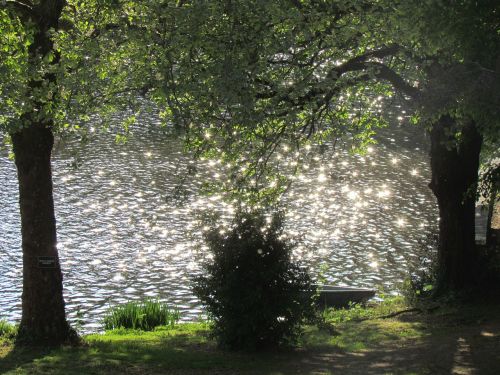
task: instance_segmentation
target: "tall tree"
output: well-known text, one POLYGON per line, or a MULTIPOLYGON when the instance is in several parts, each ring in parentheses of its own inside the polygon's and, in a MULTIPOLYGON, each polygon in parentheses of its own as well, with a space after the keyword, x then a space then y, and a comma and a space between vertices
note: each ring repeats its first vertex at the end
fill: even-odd
POLYGON ((176 36, 178 45, 191 45, 190 49, 176 56, 177 67, 165 75, 165 89, 173 120, 187 125, 192 143, 199 152, 225 160, 239 194, 261 198, 286 180, 274 167, 274 174, 263 173, 267 166, 284 165, 271 156, 276 150, 299 148, 308 142, 350 135, 362 144, 370 141, 373 129, 384 120, 372 106, 378 95, 396 92, 406 101, 411 100, 423 124, 430 125, 432 181, 431 185, 440 206, 440 228, 438 292, 463 290, 475 285, 473 264, 479 264, 474 245, 474 204, 480 153, 485 143, 498 146, 498 72, 494 64, 498 56, 498 5, 492 1, 478 2, 406 1, 288 1, 264 2, 256 1, 195 2, 186 7, 180 28, 189 28, 176 36))
POLYGON ((133 2, 42 0, 5 0, 0 11, 0 73, 0 130, 10 136, 18 175, 22 234, 23 268, 22 316, 19 330, 19 338, 30 342, 52 344, 60 344, 76 337, 66 320, 63 295, 62 274, 58 256, 51 169, 51 155, 55 136, 61 132, 86 131, 82 124, 89 114, 98 108, 101 119, 121 107, 130 105, 128 92, 134 97, 143 90, 149 78, 144 64, 147 46, 137 43, 132 34, 146 31, 134 29, 133 22, 141 17, 141 6, 133 2), (133 69, 130 65, 133 60, 137 61, 133 69))
POLYGON ((437 286, 436 293, 440 294, 452 291, 463 291, 478 286, 485 276, 484 261, 475 244, 475 207, 480 159, 484 162, 498 157, 500 129, 500 68, 498 64, 500 53, 500 7, 497 1, 453 1, 401 2, 395 7, 397 18, 393 24, 397 41, 411 52, 407 60, 422 70, 424 75, 420 84, 422 93, 419 108, 421 120, 430 127, 432 180, 429 185, 437 199, 440 214, 437 286))
MULTIPOLYGON (((22 113, 18 126, 10 131, 18 174, 22 233, 23 269, 22 317, 19 329, 20 337, 35 341, 46 341, 57 344, 69 340, 72 330, 66 320, 62 287, 62 275, 56 245, 56 224, 55 220, 50 159, 54 140, 53 131, 53 119, 47 115, 47 104, 55 100, 53 88, 57 83, 55 74, 49 71, 30 76, 26 81, 25 96, 31 100, 30 110, 22 113), (40 98, 40 91, 50 97, 49 101, 40 98)), ((43 59, 51 64, 58 64, 61 55, 55 49, 50 33, 58 28, 59 20, 64 4, 63 0, 47 0, 33 4, 26 2, 7 2, 23 26, 29 25, 32 34, 26 50, 27 67, 37 67, 43 59)), ((9 13, 3 12, 3 18, 9 13)))

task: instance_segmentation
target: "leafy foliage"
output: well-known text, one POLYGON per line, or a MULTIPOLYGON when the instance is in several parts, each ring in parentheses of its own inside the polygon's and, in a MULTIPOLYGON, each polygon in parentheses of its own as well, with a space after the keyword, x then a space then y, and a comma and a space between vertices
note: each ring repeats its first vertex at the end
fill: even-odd
MULTIPOLYGON (((36 121, 51 123, 53 132, 78 133, 84 136, 91 130, 85 125, 92 116, 94 124, 99 123, 105 128, 118 110, 127 109, 133 111, 139 108, 138 98, 156 75, 151 70, 156 65, 149 59, 153 28, 146 29, 142 24, 146 7, 137 1, 69 0, 65 4, 56 29, 51 28, 47 32, 53 47, 43 55, 30 53, 37 30, 35 9, 43 8, 44 4, 34 4, 32 10, 20 11, 14 1, 8 2, 5 10, 0 10, 0 74, 0 131, 12 133, 30 125, 26 119, 36 111, 36 121)), ((121 135, 125 136, 128 130, 124 129, 121 135)), ((152 4, 150 11, 155 12, 152 4)))
POLYGON ((412 304, 417 302, 423 298, 431 296, 436 286, 437 278, 437 256, 439 239, 437 232, 430 232, 424 239, 419 242, 418 248, 416 249, 417 261, 408 271, 408 276, 404 281, 401 290, 403 295, 408 303, 412 304))
POLYGON ((19 99, 24 93, 23 85, 26 84, 27 54, 27 47, 31 43, 29 34, 24 34, 19 31, 23 29, 19 20, 11 17, 7 10, 0 9, 0 114, 0 131, 5 130, 8 121, 22 113, 19 104, 19 99))
POLYGON ((109 330, 121 328, 127 328, 150 331, 159 326, 172 326, 177 323, 180 317, 179 312, 170 308, 167 304, 157 300, 148 299, 142 302, 131 302, 111 308, 105 316, 103 320, 104 329, 109 330))
POLYGON ((481 172, 480 177, 480 181, 477 192, 478 193, 478 197, 483 199, 487 202, 491 201, 495 202, 500 200, 500 161, 496 160, 486 166, 481 172))
POLYGON ((473 117, 479 125, 489 149, 498 150, 499 81, 495 63, 498 52, 498 6, 493 0, 479 3, 467 1, 450 4, 440 1, 330 1, 326 2, 281 0, 272 2, 237 0, 229 3, 225 1, 198 2, 167 8, 176 18, 167 18, 177 27, 153 26, 163 31, 155 39, 163 41, 163 48, 154 49, 157 73, 164 77, 163 85, 155 86, 153 98, 165 108, 164 118, 185 129, 188 146, 199 155, 220 160, 231 178, 220 181, 217 187, 237 194, 239 198, 262 200, 280 194, 289 183, 288 176, 306 162, 306 145, 341 139, 359 149, 371 142, 375 130, 386 122, 378 100, 403 92, 402 98, 412 97, 420 119, 431 121, 448 111, 459 117, 473 117), (181 47, 191 45, 188 51, 181 47))
MULTIPOLYGON (((471 1, 449 2, 431 0, 427 1, 394 1, 394 11, 390 13, 384 28, 385 32, 397 43, 410 52, 404 56, 411 70, 420 70, 419 86, 421 90, 419 108, 422 120, 432 121, 447 113, 458 119, 471 119, 476 122, 484 138, 483 153, 486 151, 488 157, 498 157, 498 143, 500 128, 498 121, 500 114, 500 82, 497 58, 500 50, 499 18, 500 8, 497 1, 489 0, 478 2, 471 1)), ((460 128, 455 130, 459 137, 460 128)), ((408 74, 406 68, 404 74, 408 74)))
POLYGON ((374 129, 386 123, 375 107, 378 96, 391 93, 391 88, 382 80, 375 82, 378 70, 373 63, 363 65, 373 58, 372 30, 381 8, 368 1, 317 2, 284 0, 268 2, 256 0, 239 1, 223 1, 197 2, 175 9, 177 29, 171 33, 167 51, 170 61, 160 57, 158 70, 167 71, 158 101, 169 108, 166 114, 170 121, 186 129, 187 146, 201 156, 219 159, 230 177, 220 181, 217 187, 249 201, 270 201, 286 189, 289 176, 307 161, 307 147, 312 143, 323 143, 341 138, 357 149, 371 143, 374 129), (190 51, 182 51, 179 46, 191 45, 190 51), (368 83, 372 90, 364 90, 368 83))
POLYGON ((14 338, 17 333, 17 327, 11 324, 4 320, 0 320, 0 338, 5 338, 10 339, 14 338))
POLYGON ((194 292, 201 299, 214 323, 213 332, 221 346, 232 349, 258 350, 281 345, 294 344, 301 333, 301 325, 308 319, 313 317, 312 297, 314 293, 310 277, 291 258, 292 245, 281 238, 282 230, 282 217, 277 214, 269 221, 262 212, 244 213, 239 212, 234 221, 234 227, 227 233, 223 234, 216 228, 210 231, 206 238, 213 259, 204 266, 205 274, 195 280, 194 292))

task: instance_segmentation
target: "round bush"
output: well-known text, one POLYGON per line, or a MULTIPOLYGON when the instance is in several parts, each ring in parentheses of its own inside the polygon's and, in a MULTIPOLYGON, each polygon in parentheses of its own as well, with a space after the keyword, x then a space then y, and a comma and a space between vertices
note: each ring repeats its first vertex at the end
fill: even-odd
POLYGON ((278 346, 295 344, 301 332, 301 325, 314 315, 312 299, 314 292, 309 275, 291 260, 292 244, 282 239, 282 216, 276 213, 269 224, 263 212, 239 213, 234 220, 232 230, 223 234, 215 227, 205 237, 213 259, 204 265, 204 274, 195 280, 194 292, 201 299, 214 323, 213 332, 220 346, 231 349, 260 350, 278 346))

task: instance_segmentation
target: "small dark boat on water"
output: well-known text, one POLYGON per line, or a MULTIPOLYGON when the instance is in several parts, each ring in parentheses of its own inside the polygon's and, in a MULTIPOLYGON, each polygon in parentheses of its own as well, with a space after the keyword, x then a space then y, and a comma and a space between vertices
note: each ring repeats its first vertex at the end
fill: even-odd
POLYGON ((316 285, 319 294, 317 302, 320 307, 336 307, 334 308, 348 307, 350 303, 365 303, 371 298, 375 296, 375 290, 372 289, 340 286, 320 285, 316 285))

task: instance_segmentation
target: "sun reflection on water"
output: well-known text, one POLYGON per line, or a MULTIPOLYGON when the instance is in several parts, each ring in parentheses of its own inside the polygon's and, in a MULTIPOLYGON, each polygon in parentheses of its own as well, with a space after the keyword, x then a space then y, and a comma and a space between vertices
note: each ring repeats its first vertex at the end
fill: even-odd
MULTIPOLYGON (((210 226, 199 226, 196 221, 197 214, 211 210, 217 210, 227 223, 234 214, 235 202, 225 202, 221 194, 205 196, 197 194, 206 178, 224 179, 227 166, 219 160, 202 161, 193 175, 186 171, 195 165, 188 157, 182 155, 182 146, 179 142, 163 139, 156 134, 138 128, 126 145, 114 146, 112 138, 106 136, 91 145, 73 144, 68 149, 78 149, 83 161, 77 170, 70 169, 68 161, 74 156, 63 149, 54 155, 54 181, 60 255, 64 274, 66 303, 71 318, 79 306, 85 307, 88 330, 97 329, 104 307, 130 298, 137 299, 145 295, 158 296, 180 306, 185 319, 195 319, 201 308, 191 292, 191 277, 199 272, 201 262, 211 257, 201 239, 210 226)), ((330 283, 358 286, 383 286, 391 290, 401 279, 418 243, 436 224, 436 208, 430 193, 425 185, 428 169, 425 144, 409 144, 408 148, 394 148, 392 139, 404 139, 405 133, 397 129, 389 132, 363 156, 352 155, 347 151, 327 145, 325 155, 316 155, 294 179, 294 184, 282 200, 286 206, 285 235, 298 241, 293 255, 307 268, 318 274, 320 264, 327 264, 321 275, 330 283)), ((20 278, 16 276, 20 266, 19 219, 17 209, 15 169, 3 155, 0 159, 0 178, 7 183, 0 196, 0 220, 3 236, 0 240, 0 281, 1 315, 13 320, 19 317, 20 278)), ((287 158, 299 156, 286 145, 279 150, 292 168, 295 164, 287 158)), ((304 149, 311 153, 315 148, 308 144, 304 149)), ((227 226, 220 231, 227 233, 227 226)))

